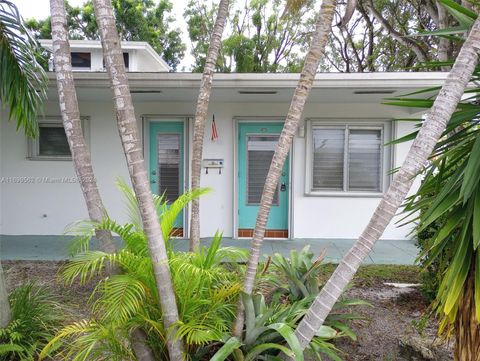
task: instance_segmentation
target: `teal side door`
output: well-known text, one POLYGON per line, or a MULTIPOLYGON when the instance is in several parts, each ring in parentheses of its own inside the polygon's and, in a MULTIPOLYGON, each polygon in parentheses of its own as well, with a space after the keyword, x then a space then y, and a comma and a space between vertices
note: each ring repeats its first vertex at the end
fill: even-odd
MULTIPOLYGON (((162 120, 162 121, 149 123, 149 142, 150 146, 149 153, 149 174, 152 192, 158 195, 164 195, 168 204, 176 200, 184 191, 184 136, 185 126, 183 121, 175 121, 162 120)), ((179 236, 183 236, 183 220, 183 211, 176 220, 175 225, 178 229, 175 235, 179 236)))
MULTIPOLYGON (((279 136, 283 127, 283 123, 269 122, 260 123, 252 122, 238 124, 238 222, 239 236, 242 237, 244 230, 250 230, 254 228, 259 207, 260 200, 264 184, 279 136)), ((289 180, 289 158, 287 157, 273 202, 267 226, 267 230, 277 230, 288 231, 289 180)))

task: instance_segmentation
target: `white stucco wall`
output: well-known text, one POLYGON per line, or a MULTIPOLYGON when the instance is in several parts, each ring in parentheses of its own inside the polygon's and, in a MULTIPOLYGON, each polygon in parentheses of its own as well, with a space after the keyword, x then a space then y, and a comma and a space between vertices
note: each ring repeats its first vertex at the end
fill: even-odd
MULTIPOLYGON (((0 176, 2 180, 0 187, 0 234, 44 234, 48 235, 61 234, 68 223, 88 217, 78 183, 51 183, 34 180, 48 178, 75 177, 71 161, 34 161, 26 159, 27 148, 26 141, 21 133, 16 133, 14 123, 7 123, 3 111, 0 122, 0 176), (8 179, 19 179, 13 177, 26 177, 31 183, 13 183, 8 179)), ((215 115, 219 137, 216 142, 210 142, 210 120, 206 130, 204 158, 225 158, 225 167, 220 176, 216 171, 202 176, 202 186, 212 187, 215 191, 201 199, 202 237, 212 236, 217 229, 224 230, 224 236, 230 237, 234 234, 233 223, 234 147, 235 117, 281 116, 287 113, 288 103, 228 103, 212 101, 210 109, 215 115)), ((304 195, 305 155, 305 139, 297 136, 294 141, 292 169, 293 179, 291 184, 293 195, 292 238, 356 238, 364 228, 380 198, 350 197, 308 197, 304 195)), ((114 218, 125 221, 121 197, 114 185, 115 178, 119 176, 129 179, 117 131, 111 102, 80 102, 81 115, 90 117, 88 136, 92 154, 94 168, 102 196, 109 212, 114 218)), ((338 103, 318 104, 307 104, 303 117, 356 119, 374 117, 392 118, 402 116, 401 109, 377 104, 353 103, 340 99, 338 103)), ((143 114, 174 115, 190 115, 194 113, 194 103, 168 102, 135 102, 135 108, 138 119, 143 114)), ((383 239, 402 239, 407 237, 408 229, 390 225, 384 234, 383 239)), ((399 166, 408 149, 408 144, 402 144, 395 149, 395 166, 399 166)), ((412 123, 402 123, 395 126, 397 137, 412 130, 412 123)), ((45 115, 59 115, 58 104, 51 102, 46 104, 45 115)))

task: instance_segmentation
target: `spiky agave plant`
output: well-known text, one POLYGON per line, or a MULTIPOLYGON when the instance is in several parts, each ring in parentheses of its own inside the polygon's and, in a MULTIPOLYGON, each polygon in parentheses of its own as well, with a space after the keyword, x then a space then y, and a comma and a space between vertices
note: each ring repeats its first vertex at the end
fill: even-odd
MULTIPOLYGON (((93 319, 80 321, 62 329, 43 351, 42 356, 47 355, 52 348, 58 347, 57 355, 66 359, 81 360, 88 358, 99 360, 107 359, 120 360, 134 359, 131 335, 135 329, 141 329, 147 336, 147 342, 158 359, 167 359, 166 336, 170 330, 165 330, 162 321, 162 313, 157 295, 151 260, 133 192, 123 181, 117 181, 118 186, 125 196, 130 218, 130 223, 122 225, 107 217, 102 223, 82 222, 76 225, 77 239, 74 246, 79 251, 62 271, 61 276, 64 282, 71 283, 77 280, 84 284, 96 276, 101 276, 106 267, 116 267, 122 272, 100 279, 91 297, 93 319), (107 230, 119 236, 125 245, 113 255, 89 249, 90 240, 98 229, 107 230)), ((204 246, 195 252, 174 252, 171 242, 167 241, 169 261, 181 319, 176 336, 184 339, 188 355, 201 354, 201 348, 208 343, 221 340, 232 322, 235 305, 241 286, 238 280, 238 272, 226 267, 222 261, 246 260, 246 251, 231 247, 220 248, 222 235, 217 233, 208 248, 204 246)), ((165 239, 169 241, 176 217, 190 200, 204 194, 207 190, 199 189, 184 194, 168 206, 160 196, 154 196, 165 239)))

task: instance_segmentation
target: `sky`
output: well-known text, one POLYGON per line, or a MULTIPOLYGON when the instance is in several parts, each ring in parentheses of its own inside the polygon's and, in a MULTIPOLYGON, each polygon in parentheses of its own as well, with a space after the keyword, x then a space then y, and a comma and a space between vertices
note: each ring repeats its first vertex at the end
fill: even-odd
MULTIPOLYGON (((13 3, 16 5, 24 19, 34 18, 39 19, 43 19, 49 16, 50 11, 49 4, 49 0, 13 0, 13 3)), ((183 12, 187 4, 187 0, 173 0, 173 7, 172 16, 176 19, 174 26, 184 30, 186 27, 183 17, 183 12)), ((182 31, 182 39, 187 47, 184 58, 180 64, 179 69, 180 71, 184 66, 187 71, 193 62, 193 58, 190 53, 190 41, 186 31, 182 31)), ((69 0, 69 4, 73 6, 78 6, 84 3, 86 0, 69 0)))

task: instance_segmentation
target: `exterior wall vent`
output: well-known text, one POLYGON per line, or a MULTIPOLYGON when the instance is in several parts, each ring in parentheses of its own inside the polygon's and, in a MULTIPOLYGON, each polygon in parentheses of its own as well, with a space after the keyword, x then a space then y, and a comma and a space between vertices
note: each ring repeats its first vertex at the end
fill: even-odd
POLYGON ((352 93, 360 95, 365 95, 382 94, 391 94, 395 92, 395 90, 356 90, 352 93))
POLYGON ((277 91, 273 90, 239 90, 238 92, 239 94, 250 95, 273 95, 278 93, 277 91))
POLYGON ((136 89, 138 90, 131 90, 130 92, 133 94, 159 94, 163 92, 160 90, 140 90, 136 89))

